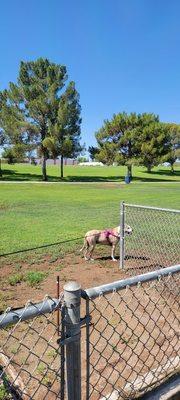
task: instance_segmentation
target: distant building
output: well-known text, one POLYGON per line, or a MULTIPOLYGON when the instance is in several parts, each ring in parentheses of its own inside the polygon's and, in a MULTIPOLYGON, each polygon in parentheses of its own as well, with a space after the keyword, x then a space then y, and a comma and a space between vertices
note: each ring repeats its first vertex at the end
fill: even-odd
MULTIPOLYGON (((66 165, 77 165, 78 163, 79 162, 75 159, 68 158, 64 158, 63 160, 63 164, 66 165)), ((56 160, 52 159, 47 159, 46 164, 49 165, 60 165, 60 161, 61 162, 59 158, 55 159, 56 160)), ((39 165, 42 163, 42 159, 40 158, 35 158, 35 160, 38 166, 39 165)))

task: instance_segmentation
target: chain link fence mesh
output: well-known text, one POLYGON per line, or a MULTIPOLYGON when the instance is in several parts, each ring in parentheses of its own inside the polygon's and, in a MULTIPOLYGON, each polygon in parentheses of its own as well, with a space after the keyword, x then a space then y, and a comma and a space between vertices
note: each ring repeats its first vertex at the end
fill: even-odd
MULTIPOLYGON (((46 399, 48 400, 63 399, 63 371, 64 349, 57 344, 58 335, 57 332, 57 311, 46 314, 40 311, 36 304, 28 302, 19 321, 13 325, 7 326, 0 330, 0 390, 4 400, 9 399, 27 399, 41 400, 46 399), (23 315, 30 309, 34 308, 34 313, 38 314, 28 321, 23 321, 23 315)), ((43 301, 43 307, 51 299, 46 297, 43 301)), ((11 312, 8 308, 3 318, 8 317, 11 312)), ((16 318, 16 312, 14 312, 14 318, 16 318)))
MULTIPOLYGON (((109 399, 113 392, 113 399, 132 399, 156 386, 177 372, 179 367, 179 344, 178 340, 179 320, 179 306, 178 301, 180 274, 176 273, 162 277, 151 282, 138 284, 134 286, 129 285, 120 290, 113 290, 108 294, 101 295, 93 300, 88 298, 86 306, 82 302, 81 315, 91 315, 91 322, 82 330, 81 341, 83 351, 86 347, 86 353, 82 351, 82 399, 96 400, 109 399), (86 394, 85 379, 88 384, 88 394, 86 394)), ((65 338, 64 307, 61 301, 61 325, 60 333, 58 336, 56 318, 57 306, 50 312, 43 312, 45 306, 54 299, 46 297, 42 303, 41 309, 38 304, 28 303, 21 314, 21 318, 17 321, 17 313, 14 309, 13 314, 16 319, 13 324, 3 327, 2 321, 8 317, 12 311, 8 309, 1 317, 0 346, 0 394, 4 393, 3 400, 15 399, 52 400, 66 398, 64 372, 64 346, 56 340, 65 338), (28 314, 29 308, 33 309, 33 318, 25 321, 24 316, 28 314)))
POLYGON ((180 257, 180 211, 172 212, 174 211, 149 208, 125 204, 125 223, 131 226, 133 230, 132 236, 125 236, 125 252, 124 267, 134 274, 138 274, 140 272, 147 272, 150 270, 154 270, 172 265, 178 264, 180 257))
POLYGON ((90 313, 92 318, 91 322, 89 344, 89 399, 95 400, 104 399, 133 399, 153 388, 157 386, 173 374, 177 373, 179 366, 179 351, 180 349, 178 340, 179 330, 179 316, 178 289, 180 277, 177 273, 172 276, 165 277, 150 283, 138 284, 133 287, 127 287, 120 291, 113 291, 109 294, 104 294, 95 299, 89 301, 90 313))

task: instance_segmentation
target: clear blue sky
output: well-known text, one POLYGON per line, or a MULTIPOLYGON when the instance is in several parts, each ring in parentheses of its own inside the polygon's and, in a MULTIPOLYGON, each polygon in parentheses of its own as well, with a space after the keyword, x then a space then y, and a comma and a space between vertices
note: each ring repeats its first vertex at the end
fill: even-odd
POLYGON ((86 141, 87 145, 95 144, 94 132, 101 127, 104 119, 111 118, 112 114, 120 111, 153 112, 159 114, 162 121, 169 121, 180 122, 180 0, 158 0, 32 0, 28 2, 24 0, 1 0, 0 9, 0 52, 1 56, 0 71, 0 90, 7 87, 9 81, 16 81, 20 61, 33 60, 39 57, 46 57, 53 61, 67 66, 70 79, 75 81, 80 95, 83 122, 82 127, 82 142, 86 141))

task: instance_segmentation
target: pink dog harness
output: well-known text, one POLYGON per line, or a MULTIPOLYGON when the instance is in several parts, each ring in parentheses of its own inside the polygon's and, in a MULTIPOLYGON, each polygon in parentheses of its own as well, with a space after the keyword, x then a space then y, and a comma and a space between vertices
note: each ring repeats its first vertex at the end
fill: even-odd
POLYGON ((112 230, 108 229, 104 231, 105 237, 110 244, 111 244, 109 238, 109 236, 113 236, 117 238, 119 238, 119 236, 114 234, 112 230))

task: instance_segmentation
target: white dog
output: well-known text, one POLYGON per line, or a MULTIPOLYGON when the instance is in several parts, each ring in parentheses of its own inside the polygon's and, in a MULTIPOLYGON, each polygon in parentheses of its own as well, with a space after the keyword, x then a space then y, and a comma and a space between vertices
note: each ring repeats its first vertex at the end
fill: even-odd
MULTIPOLYGON (((96 244, 105 245, 110 245, 112 248, 111 253, 111 257, 113 261, 117 261, 114 257, 115 250, 118 243, 120 239, 120 226, 114 228, 105 230, 94 230, 88 231, 85 235, 83 248, 79 251, 81 251, 85 250, 84 255, 85 260, 93 260, 92 257, 93 252, 96 245, 96 244)), ((132 233, 132 229, 129 225, 125 225, 124 233, 129 235, 132 233)))

